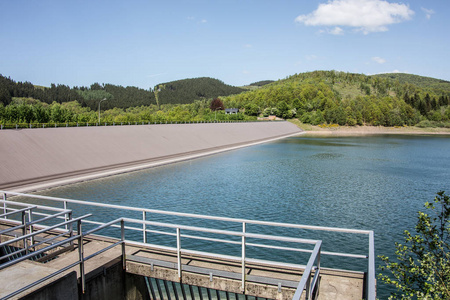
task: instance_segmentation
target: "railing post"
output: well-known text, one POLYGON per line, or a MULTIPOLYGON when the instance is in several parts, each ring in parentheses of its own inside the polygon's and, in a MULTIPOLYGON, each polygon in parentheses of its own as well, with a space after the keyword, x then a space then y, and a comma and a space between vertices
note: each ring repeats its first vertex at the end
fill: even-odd
POLYGON ((180 232, 180 228, 177 227, 176 229, 177 239, 177 256, 178 272, 179 282, 181 282, 182 271, 181 268, 181 241, 180 232))
POLYGON ((242 282, 241 289, 243 293, 245 290, 245 279, 246 275, 245 266, 246 248, 246 239, 245 235, 246 231, 246 224, 244 221, 242 224, 243 228, 242 243, 242 264, 241 268, 242 274, 242 282))
MULTIPOLYGON (((147 224, 143 223, 143 242, 146 243, 147 243, 146 229, 146 225, 147 224)), ((146 219, 146 211, 143 211, 143 220, 145 223, 146 219)))
MULTIPOLYGON (((6 202, 7 198, 7 194, 5 193, 3 193, 3 213, 6 214, 7 212, 7 206, 6 202)), ((7 219, 7 216, 3 217, 6 219, 7 219)))
POLYGON ((84 295, 85 291, 85 280, 84 261, 84 249, 83 242, 82 225, 81 220, 78 220, 77 225, 77 232, 79 237, 78 240, 79 258, 80 266, 81 286, 82 292, 84 295))
POLYGON ((311 274, 309 274, 308 277, 306 284, 306 293, 305 298, 306 300, 310 300, 311 299, 310 294, 311 296, 311 274))
POLYGON ((125 220, 121 219, 121 239, 122 245, 121 243, 122 257, 122 265, 124 271, 126 268, 126 260, 125 243, 125 234, 124 221, 125 220))
POLYGON ((368 267, 368 276, 367 285, 368 295, 367 299, 370 300, 375 300, 376 298, 376 293, 375 262, 374 241, 374 233, 372 230, 369 234, 369 246, 368 267))
MULTIPOLYGON (((69 225, 68 229, 69 233, 69 238, 73 237, 73 223, 72 221, 69 225)), ((72 218, 72 212, 67 213, 69 214, 69 220, 73 219, 72 218)), ((73 239, 70 243, 70 244, 72 247, 74 243, 73 239)))
MULTIPOLYGON (((24 211, 23 210, 21 214, 22 228, 22 236, 25 236, 27 234, 26 223, 26 212, 24 211)), ((23 248, 25 249, 25 253, 28 254, 29 252, 27 243, 27 239, 25 238, 23 238, 23 248)))
MULTIPOLYGON (((64 210, 67 210, 67 201, 65 201, 63 202, 64 206, 64 210)), ((67 214, 67 213, 63 216, 65 216, 65 222, 67 222, 69 220, 67 214)), ((66 230, 68 230, 68 224, 66 224, 65 227, 66 230)))
MULTIPOLYGON (((33 233, 33 225, 31 224, 32 220, 32 209, 29 209, 28 212, 28 222, 30 223, 29 228, 29 232, 30 234, 33 233)), ((34 245, 34 235, 30 237, 30 246, 34 245)), ((34 252, 34 249, 33 250, 34 252)))

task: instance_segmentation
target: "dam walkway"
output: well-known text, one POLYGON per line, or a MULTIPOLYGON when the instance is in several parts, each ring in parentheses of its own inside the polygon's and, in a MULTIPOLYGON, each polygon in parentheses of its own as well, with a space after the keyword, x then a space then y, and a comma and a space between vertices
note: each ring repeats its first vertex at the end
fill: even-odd
POLYGON ((0 299, 45 299, 49 292, 67 299, 94 299, 98 298, 119 299, 355 299, 376 299, 373 231, 369 231, 271 222, 163 211, 4 191, 0 191, 3 195, 0 204, 0 276, 2 283, 0 290, 0 299), (367 254, 359 254, 324 251, 321 239, 300 238, 298 232, 318 232, 359 235, 367 242, 354 248, 366 248, 367 254), (365 261, 365 269, 354 271, 323 267, 320 259, 327 256, 365 261))

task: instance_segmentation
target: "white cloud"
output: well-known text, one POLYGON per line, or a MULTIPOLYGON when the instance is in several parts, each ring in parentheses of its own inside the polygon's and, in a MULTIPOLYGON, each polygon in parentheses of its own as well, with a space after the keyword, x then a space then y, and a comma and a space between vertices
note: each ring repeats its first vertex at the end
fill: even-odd
POLYGON ((246 75, 251 73, 247 70, 243 70, 242 73, 246 75))
POLYGON ((427 19, 430 19, 432 14, 436 13, 435 12, 434 10, 430 9, 428 9, 421 7, 421 9, 425 14, 427 19))
POLYGON ((355 28, 357 31, 361 31, 365 34, 372 32, 382 32, 388 30, 388 25, 399 23, 403 21, 411 19, 414 13, 407 5, 399 3, 392 3, 382 0, 331 0, 324 4, 319 4, 318 8, 310 14, 298 16, 294 22, 302 23, 308 26, 335 26, 335 29, 327 31, 332 34, 338 33, 342 35, 343 31, 339 26, 346 26, 355 28))
POLYGON ((338 27, 336 27, 329 31, 330 34, 337 35, 343 35, 343 31, 344 32, 342 28, 338 27))
POLYGON ((380 64, 384 64, 386 61, 386 60, 380 57, 372 57, 372 60, 380 64))
POLYGON ((203 19, 199 22, 202 23, 207 23, 207 20, 205 19, 203 19))
POLYGON ((246 44, 245 43, 244 48, 252 48, 252 45, 250 44, 246 44))

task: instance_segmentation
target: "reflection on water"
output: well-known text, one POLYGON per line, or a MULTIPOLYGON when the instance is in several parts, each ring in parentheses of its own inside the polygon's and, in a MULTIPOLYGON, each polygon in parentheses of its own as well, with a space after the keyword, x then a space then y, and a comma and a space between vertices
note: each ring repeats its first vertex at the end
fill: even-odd
MULTIPOLYGON (((307 138, 296 137, 186 162, 49 190, 44 194, 55 196, 131 206, 211 215, 303 224, 375 230, 376 255, 393 256, 395 241, 401 240, 403 230, 414 228, 417 210, 422 210, 425 201, 433 199, 436 192, 443 190, 450 191, 448 178, 450 174, 450 138, 431 136, 372 136, 366 137, 307 138)), ((283 229, 261 228, 266 233, 323 239, 325 251, 348 251, 354 253, 367 253, 367 239, 348 234, 314 233, 299 230, 289 231, 283 229)), ((352 260, 323 257, 323 265, 344 268, 352 268, 363 263, 352 260)), ((267 250, 249 249, 250 254, 267 258, 277 254, 267 250)), ((301 263, 302 255, 287 253, 280 256, 285 260, 301 263)), ((379 299, 387 298, 387 290, 379 281, 378 292, 379 299)), ((99 210, 93 213, 107 218, 115 218, 109 212, 99 210)), ((201 248, 217 250, 217 245, 206 243, 201 248)), ((235 251, 234 247, 224 246, 223 251, 235 251)), ((194 226, 204 224, 199 220, 194 226)), ((377 259, 377 266, 382 263, 377 259)))

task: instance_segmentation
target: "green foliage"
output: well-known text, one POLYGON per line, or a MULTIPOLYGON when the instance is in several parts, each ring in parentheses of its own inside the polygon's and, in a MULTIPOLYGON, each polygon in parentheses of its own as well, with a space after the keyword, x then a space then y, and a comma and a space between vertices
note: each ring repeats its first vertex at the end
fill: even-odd
POLYGON ((157 85, 154 91, 137 88, 95 83, 88 87, 72 87, 52 84, 50 88, 36 87, 28 82, 16 82, 0 75, 0 86, 1 122, 64 122, 63 120, 77 120, 81 122, 95 122, 95 115, 100 99, 108 99, 100 105, 107 120, 112 122, 167 121, 178 119, 207 120, 211 117, 210 101, 220 95, 224 107, 239 108, 241 112, 240 118, 253 118, 262 113, 265 117, 271 114, 287 119, 296 117, 304 122, 312 124, 321 124, 393 126, 430 124, 435 127, 447 127, 450 123, 450 83, 429 78, 406 74, 408 76, 372 76, 332 71, 315 71, 306 73, 296 74, 275 82, 265 81, 254 83, 254 89, 246 92, 239 88, 229 86, 218 80, 210 78, 200 78, 180 80, 157 85), (60 112, 44 105, 52 106, 55 102, 72 113, 60 112), (27 99, 19 103, 13 99, 27 99), (37 107, 36 100, 40 100, 41 107, 37 107))
POLYGON ((194 100, 213 98, 221 96, 227 96, 233 94, 238 94, 244 91, 243 89, 224 84, 222 81, 216 79, 205 77, 199 78, 187 79, 169 82, 163 84, 165 88, 160 91, 158 96, 160 104, 186 104, 194 102, 194 100))
POLYGON ((256 105, 252 103, 248 103, 245 107, 245 114, 249 116, 255 116, 259 115, 259 107, 256 105))
POLYGON ((433 202, 426 202, 425 206, 430 213, 418 212, 418 219, 415 229, 417 234, 412 234, 408 231, 404 231, 405 239, 405 244, 396 243, 396 261, 392 260, 384 256, 380 257, 387 265, 380 269, 390 271, 393 277, 380 274, 381 280, 397 288, 397 292, 392 295, 391 299, 395 298, 408 299, 450 299, 450 197, 442 191, 438 193, 433 202))
POLYGON ((271 113, 283 118, 297 117, 305 123, 316 124, 320 121, 328 124, 351 125, 397 126, 418 124, 424 117, 429 120, 446 122, 450 116, 449 104, 450 84, 447 92, 442 89, 423 89, 418 86, 407 83, 403 84, 389 78, 331 71, 316 71, 312 72, 297 74, 251 91, 223 98, 225 105, 229 107, 229 103, 233 103, 233 107, 246 108, 250 103, 259 107, 265 117, 271 113))
POLYGON ((450 92, 450 82, 448 81, 427 77, 410 74, 402 73, 388 73, 382 74, 374 75, 374 77, 384 78, 388 78, 392 80, 397 81, 401 84, 410 84, 424 89, 439 90, 446 92, 450 92))

